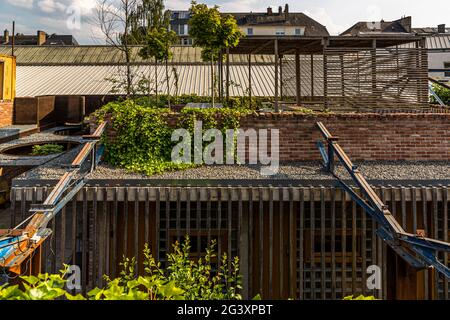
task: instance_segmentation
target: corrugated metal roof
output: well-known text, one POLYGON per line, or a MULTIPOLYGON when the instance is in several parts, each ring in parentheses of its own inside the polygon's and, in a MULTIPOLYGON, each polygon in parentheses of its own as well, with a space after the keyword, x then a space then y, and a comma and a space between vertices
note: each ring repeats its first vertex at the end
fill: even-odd
MULTIPOLYGON (((110 95, 114 85, 110 79, 124 80, 125 66, 17 66, 17 96, 60 95, 110 95)), ((191 94, 210 95, 211 71, 209 65, 176 65, 176 69, 179 77, 179 94, 191 94)), ((273 81, 274 67, 269 65, 258 65, 253 67, 254 74, 252 78, 254 85, 254 95, 273 95, 274 79, 273 81)), ((230 87, 230 95, 243 95, 247 85, 248 67, 241 65, 232 65, 230 69, 230 80, 237 84, 230 87)), ((134 66, 133 70, 135 75, 134 84, 141 79, 150 77, 153 82, 155 72, 153 66, 134 66)), ((158 66, 159 91, 163 92, 167 91, 164 66, 158 66)), ((174 76, 171 70, 170 82, 174 83, 174 76)), ((176 89, 172 87, 172 95, 176 89)))
MULTIPOLYGON (((111 46, 16 46, 15 51, 18 65, 101 65, 124 64, 125 60, 121 51, 111 46)), ((176 46, 172 48, 173 54, 171 62, 179 64, 204 63, 201 59, 201 49, 188 46, 176 46)), ((131 61, 135 64, 144 64, 149 63, 139 56, 140 47, 131 47, 131 61)), ((273 57, 266 55, 256 55, 252 57, 252 61, 256 63, 269 63, 273 62, 273 57)), ((248 59, 247 55, 230 55, 230 63, 247 63, 248 59)), ((11 54, 11 46, 0 46, 0 54, 11 54)))
MULTIPOLYGON (((435 50, 439 50, 441 49, 446 50, 450 49, 450 34, 440 34, 436 35, 426 36, 426 48, 428 49, 435 50)), ((404 45, 398 46, 401 48, 413 48, 415 47, 415 43, 409 43, 404 45)))
MULTIPOLYGON (((110 79, 116 80, 125 79, 125 66, 102 66, 98 65, 70 66, 22 66, 17 66, 17 85, 16 89, 18 97, 46 95, 111 95, 114 84, 110 79)), ((211 78, 211 70, 209 65, 191 65, 187 64, 172 66, 177 70, 179 87, 178 94, 196 94, 201 96, 210 94, 211 78)), ((254 64, 252 68, 252 95, 257 96, 274 96, 274 66, 267 64, 254 64)), ((248 65, 230 65, 230 95, 235 96, 244 95, 248 86, 248 65)), ((149 78, 154 82, 155 66, 141 65, 132 67, 135 83, 144 78, 149 78)), ((310 61, 308 57, 304 57, 301 62, 302 92, 309 92, 311 88, 310 81, 310 61)), ((165 73, 165 68, 162 64, 158 68, 159 91, 167 92, 165 73)), ((294 64, 285 62, 283 71, 286 77, 295 73, 294 64)), ((315 94, 319 95, 324 93, 320 81, 315 82, 315 94)), ((324 71, 320 63, 314 65, 316 77, 324 71)), ((174 83, 174 74, 170 66, 170 83, 174 83)), ((172 95, 176 90, 172 85, 172 95)), ((287 87, 286 93, 290 91, 287 87)))

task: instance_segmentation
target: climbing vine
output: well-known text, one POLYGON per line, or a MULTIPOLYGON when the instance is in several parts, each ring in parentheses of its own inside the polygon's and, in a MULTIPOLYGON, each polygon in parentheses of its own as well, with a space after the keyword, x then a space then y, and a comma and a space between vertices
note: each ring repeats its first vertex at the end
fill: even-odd
POLYGON ((170 140, 174 129, 182 128, 186 129, 193 135, 195 121, 202 121, 204 131, 212 128, 216 128, 222 131, 229 129, 238 129, 241 117, 253 111, 241 108, 202 109, 192 108, 186 108, 176 114, 167 109, 151 103, 147 100, 144 105, 141 100, 126 100, 121 102, 113 102, 109 103, 97 111, 94 116, 102 122, 107 116, 115 133, 114 139, 104 139, 107 152, 106 161, 112 165, 124 168, 130 171, 144 173, 150 175, 161 173, 165 171, 186 169, 195 166, 191 164, 175 163, 171 161, 171 152, 176 143, 170 140))

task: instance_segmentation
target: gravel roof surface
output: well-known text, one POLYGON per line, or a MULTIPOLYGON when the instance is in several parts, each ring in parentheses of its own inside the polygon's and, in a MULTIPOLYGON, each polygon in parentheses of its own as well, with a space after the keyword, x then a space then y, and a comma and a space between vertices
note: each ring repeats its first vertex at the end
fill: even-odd
MULTIPOLYGON (((336 181, 334 177, 323 170, 321 163, 317 162, 292 162, 280 164, 279 174, 269 177, 261 175, 259 166, 244 166, 232 165, 204 166, 181 171, 167 172, 162 174, 150 176, 129 172, 123 169, 113 167, 107 164, 100 164, 94 172, 86 176, 90 181, 137 180, 156 181, 161 180, 187 180, 191 181, 226 180, 257 180, 268 182, 272 181, 293 180, 305 182, 310 181, 329 183, 336 181)), ((417 162, 395 161, 358 162, 357 164, 364 176, 370 181, 414 181, 426 183, 436 181, 450 181, 450 162, 417 162)), ((65 154, 16 178, 16 180, 57 180, 64 174, 65 170, 62 166, 71 162, 82 147, 78 147, 65 154)), ((350 180, 343 167, 337 165, 336 174, 346 180, 350 180)), ((87 170, 90 163, 86 163, 87 170)))
POLYGON ((60 129, 62 129, 65 127, 56 127, 49 130, 38 133, 19 139, 11 141, 6 143, 0 144, 0 166, 16 165, 29 166, 36 166, 44 164, 53 159, 58 158, 62 154, 56 154, 44 156, 19 156, 3 154, 2 152, 12 147, 19 147, 26 144, 43 142, 48 143, 56 142, 69 141, 80 142, 83 138, 76 136, 63 136, 54 134, 54 132, 60 129))
MULTIPOLYGON (((116 168, 105 164, 100 165, 95 172, 89 175, 89 179, 283 179, 306 180, 334 180, 333 176, 325 172, 320 162, 293 162, 281 163, 278 174, 270 177, 267 177, 260 174, 260 167, 247 165, 245 166, 231 165, 203 166, 182 171, 170 172, 152 176, 147 176, 142 174, 130 173, 125 170, 116 168)), ((387 161, 370 161, 356 163, 365 177, 370 180, 450 180, 450 162, 445 161, 433 162, 387 161)), ((346 178, 348 175, 343 167, 338 165, 336 168, 337 175, 346 178)))

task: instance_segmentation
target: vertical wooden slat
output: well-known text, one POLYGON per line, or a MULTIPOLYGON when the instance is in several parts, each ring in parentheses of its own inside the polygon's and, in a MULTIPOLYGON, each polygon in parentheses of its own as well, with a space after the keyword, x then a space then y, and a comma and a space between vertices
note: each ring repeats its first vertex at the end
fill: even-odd
POLYGON ((352 201, 352 292, 356 294, 357 290, 357 282, 356 284, 357 278, 357 246, 357 222, 356 224, 357 215, 356 217, 357 209, 356 202, 352 201))
MULTIPOLYGON (((180 242, 181 238, 181 233, 180 235, 181 227, 181 188, 177 188, 176 191, 177 198, 176 201, 176 227, 177 241, 180 242)), ((208 242, 208 246, 210 242, 210 240, 209 239, 208 242)), ((210 211, 209 209, 208 212, 210 211)))
MULTIPOLYGON (((433 213, 433 237, 434 239, 438 239, 439 235, 439 227, 438 206, 438 202, 437 197, 438 189, 435 187, 433 187, 432 190, 433 213)), ((439 286, 439 275, 436 270, 433 270, 434 276, 433 275, 434 280, 434 284, 433 297, 435 296, 434 293, 438 294, 439 286)))
MULTIPOLYGON (((376 234, 376 223, 374 219, 369 219, 370 223, 371 230, 371 236, 370 234, 371 240, 371 265, 375 265, 380 266, 379 262, 376 257, 377 253, 377 248, 378 240, 376 234)), ((377 297, 377 293, 378 294, 376 289, 374 289, 371 294, 376 297, 377 297)), ((378 191, 378 195, 379 197, 379 193, 378 191)), ((364 282, 363 285, 365 285, 364 282)))
POLYGON ((82 222, 82 283, 83 293, 86 293, 87 287, 87 278, 88 274, 87 265, 87 254, 88 250, 87 246, 88 224, 88 210, 87 195, 87 191, 84 187, 82 193, 83 197, 82 216, 83 221, 82 222))
POLYGON ((412 215, 412 231, 415 235, 417 231, 417 198, 416 189, 415 187, 411 187, 411 197, 412 215))
MULTIPOLYGON (((381 296, 385 301, 387 298, 387 285, 388 287, 387 280, 387 245, 379 238, 378 240, 380 249, 381 249, 379 253, 380 263, 382 263, 382 285, 381 296)), ((387 190, 383 187, 381 187, 381 198, 382 202, 386 204, 386 196, 387 190)))
POLYGON ((207 209, 206 211, 207 217, 207 242, 209 246, 211 242, 211 201, 211 188, 208 187, 206 190, 207 196, 207 201, 206 205, 207 209))
POLYGON ((274 265, 273 258, 274 234, 274 228, 273 224, 274 220, 273 203, 274 190, 272 186, 270 186, 269 193, 269 295, 272 300, 273 296, 273 269, 274 265))
POLYGON ((51 221, 51 229, 53 232, 51 238, 51 248, 50 252, 51 258, 50 263, 51 261, 51 273, 55 274, 56 272, 56 261, 57 259, 56 254, 57 256, 56 247, 56 239, 58 236, 58 230, 56 218, 55 216, 51 221))
POLYGON ((148 187, 144 189, 144 200, 145 198, 144 208, 145 212, 144 213, 145 218, 143 219, 145 220, 144 233, 145 243, 149 245, 151 241, 150 236, 150 198, 149 189, 148 187))
POLYGON ((128 207, 128 187, 124 187, 126 188, 123 188, 124 199, 123 222, 123 244, 122 242, 123 248, 123 255, 124 257, 128 257, 128 207))
POLYGON ((254 227, 253 218, 254 220, 253 211, 253 188, 248 188, 247 190, 249 199, 248 204, 248 215, 249 219, 248 223, 249 233, 248 239, 249 243, 249 261, 248 259, 249 265, 249 279, 248 284, 251 291, 254 288, 253 277, 253 268, 254 262, 253 260, 255 256, 254 253, 254 245, 253 247, 254 239, 254 227))
POLYGON ((289 298, 294 299, 296 292, 295 293, 296 287, 296 281, 292 280, 296 278, 295 274, 296 266, 295 256, 296 256, 295 252, 295 248, 296 230, 297 230, 294 218, 294 204, 293 193, 294 191, 291 185, 288 190, 289 196, 289 231, 288 235, 289 247, 289 279, 288 283, 289 289, 289 298))
MULTIPOLYGON (((187 235, 189 235, 190 237, 191 223, 191 189, 192 188, 188 187, 186 189, 186 225, 187 235)), ((218 245, 218 250, 220 250, 220 242, 218 245)), ((218 257, 220 258, 220 251, 218 251, 218 257)), ((219 260, 219 264, 220 263, 220 259, 217 260, 219 260)), ((220 230, 219 233, 220 235, 220 230)))
POLYGON ((232 188, 228 186, 227 191, 228 191, 227 196, 227 200, 228 228, 228 255, 228 261, 231 262, 232 256, 232 207, 232 188))
MULTIPOLYGON (((442 198, 443 204, 443 241, 447 242, 449 241, 448 234, 448 188, 443 186, 442 190, 443 200, 442 198)), ((444 287, 443 285, 444 295, 444 299, 447 300, 449 299, 449 281, 448 279, 444 277, 443 282, 444 280, 444 287)), ((444 262, 443 260, 444 265, 448 266, 448 253, 444 253, 444 262)))
MULTIPOLYGON (((21 222, 25 220, 27 216, 26 211, 26 203, 27 205, 26 196, 26 188, 22 188, 21 191, 21 222)), ((44 197, 43 202, 45 199, 44 197)))
POLYGON ((63 263, 65 263, 65 259, 66 239, 66 207, 64 207, 61 211, 61 232, 60 251, 60 260, 58 264, 58 267, 62 267, 63 263))
MULTIPOLYGON (((428 223, 427 201, 427 192, 426 187, 422 187, 421 190, 422 194, 422 207, 423 225, 423 229, 424 229, 427 236, 429 236, 428 223)), ((428 282, 429 284, 428 273, 429 275, 428 271, 424 272, 424 290, 425 300, 429 300, 429 287, 428 282)))
MULTIPOLYGON (((165 206, 165 224, 166 244, 166 255, 170 252, 171 240, 169 235, 170 229, 170 192, 169 188, 164 188, 165 206)), ((200 253, 200 250, 197 251, 200 253)))
POLYGON ((321 296, 322 300, 326 300, 326 275, 325 254, 326 256, 325 249, 325 229, 326 225, 325 224, 326 220, 325 213, 325 188, 321 185, 320 192, 320 207, 321 212, 320 219, 321 219, 320 223, 320 227, 321 231, 320 230, 321 238, 321 292, 321 296))
POLYGON ((139 275, 139 224, 140 226, 139 219, 139 188, 134 188, 134 219, 133 223, 134 227, 133 226, 134 242, 134 255, 136 258, 137 263, 135 269, 136 275, 139 275))
POLYGON ((283 196, 283 188, 279 188, 279 230, 278 228, 279 234, 279 240, 278 238, 279 244, 279 280, 280 278, 279 285, 279 292, 280 292, 279 296, 281 299, 284 295, 284 266, 283 262, 285 257, 284 244, 283 238, 284 230, 283 225, 284 227, 283 219, 284 215, 283 214, 284 205, 283 196))
POLYGON ((72 258, 72 264, 77 264, 76 256, 77 246, 77 241, 76 243, 77 235, 77 203, 76 196, 75 196, 72 201, 72 215, 71 213, 72 219, 72 228, 71 237, 72 235, 71 242, 71 250, 72 255, 71 260, 72 258))
POLYGON ((347 223, 346 218, 346 193, 342 191, 341 196, 342 194, 341 201, 341 222, 342 228, 341 232, 342 254, 341 278, 342 288, 342 296, 345 297, 346 293, 347 281, 346 268, 347 264, 346 243, 346 235, 347 237, 346 231, 347 233, 346 226, 347 223))
POLYGON ((367 260, 366 260, 368 256, 367 253, 367 238, 366 240, 367 232, 367 220, 366 213, 361 209, 357 210, 359 211, 361 219, 361 241, 362 263, 362 294, 366 296, 367 280, 366 282, 367 276, 367 260))
POLYGON ((117 255, 118 247, 118 234, 117 230, 118 218, 118 196, 119 188, 115 186, 113 194, 113 208, 112 227, 113 231, 112 252, 112 271, 113 277, 117 277, 117 259, 118 253, 117 255))
POLYGON ((390 187, 390 192, 391 199, 392 213, 395 219, 398 221, 397 215, 396 204, 396 196, 395 187, 391 186, 390 187))
POLYGON ((16 188, 12 188, 11 191, 11 197, 10 216, 10 227, 11 229, 15 227, 16 225, 16 188))
POLYGON ((161 190, 158 186, 158 188, 155 188, 155 205, 156 225, 156 256, 158 261, 160 261, 161 243, 160 244, 161 234, 161 190))
POLYGON ((200 200, 201 194, 201 190, 200 188, 196 188, 196 218, 197 238, 197 247, 196 249, 198 254, 200 254, 201 248, 201 198, 200 200))
POLYGON ((332 186, 330 190, 331 213, 331 296, 334 301, 336 298, 336 189, 332 186))
POLYGON ((311 260, 310 264, 311 280, 311 299, 314 300, 316 299, 315 294, 316 285, 315 274, 315 254, 314 250, 315 234, 315 206, 314 191, 314 187, 309 187, 310 197, 310 251, 310 256, 311 260))
POLYGON ((102 208, 102 223, 103 227, 102 229, 104 233, 102 237, 103 239, 103 243, 101 247, 104 255, 100 255, 100 261, 102 261, 104 265, 100 265, 98 274, 99 280, 99 286, 103 286, 103 280, 102 278, 104 274, 109 275, 110 250, 110 222, 108 208, 107 188, 102 188, 103 203, 102 208))
POLYGON ((404 186, 402 186, 400 190, 401 192, 401 211, 402 219, 402 227, 405 231, 407 228, 407 222, 406 203, 406 190, 404 186))
POLYGON ((218 265, 220 268, 221 264, 221 260, 222 254, 221 250, 222 242, 221 230, 222 226, 222 191, 220 187, 219 187, 217 192, 218 204, 218 210, 217 223, 218 235, 219 233, 218 242, 218 265))
MULTIPOLYGON (((95 187, 92 189, 93 195, 93 218, 92 216, 93 226, 91 227, 93 234, 89 237, 91 238, 93 243, 92 246, 92 253, 90 253, 91 259, 90 263, 92 263, 92 280, 96 279, 95 278, 97 273, 99 253, 97 252, 98 248, 98 198, 97 200, 98 194, 98 189, 99 188, 95 187)), ((91 281, 91 285, 94 286, 94 281, 91 281)))
POLYGON ((263 191, 262 187, 258 187, 259 197, 259 284, 261 295, 265 298, 264 294, 265 294, 264 290, 263 281, 264 273, 263 275, 264 269, 264 238, 263 233, 264 235, 264 229, 263 225, 264 221, 264 208, 263 195, 263 191))
POLYGON ((299 256, 300 254, 299 261, 299 281, 298 285, 299 289, 299 299, 304 299, 304 268, 305 264, 304 257, 304 253, 305 249, 304 242, 305 218, 306 220, 305 209, 305 199, 304 188, 299 188, 299 202, 300 200, 299 207, 298 218, 300 222, 299 229, 299 256))

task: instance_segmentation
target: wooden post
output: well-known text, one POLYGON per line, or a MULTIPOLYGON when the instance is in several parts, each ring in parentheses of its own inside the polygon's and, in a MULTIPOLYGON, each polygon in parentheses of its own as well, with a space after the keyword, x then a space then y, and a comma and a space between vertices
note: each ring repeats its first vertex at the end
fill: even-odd
POLYGON ((376 44, 376 40, 375 38, 372 42, 372 51, 371 55, 372 65, 371 79, 372 85, 372 93, 373 103, 376 103, 377 99, 376 95, 377 95, 376 91, 377 91, 377 73, 376 50, 377 46, 376 44))
POLYGON ((252 63, 251 58, 251 54, 249 54, 248 57, 248 83, 249 101, 249 108, 253 107, 252 106, 252 74, 251 69, 252 63))
POLYGON ((279 58, 280 74, 280 97, 283 102, 284 91, 283 84, 283 70, 282 59, 282 55, 280 55, 279 58))
POLYGON ((278 65, 279 61, 278 54, 278 39, 275 39, 274 43, 275 69, 275 91, 274 104, 275 112, 279 112, 279 102, 278 98, 279 86, 278 71, 279 67, 278 65))
POLYGON ((13 21, 12 24, 12 46, 11 48, 12 54, 10 55, 14 56, 15 52, 15 21, 13 21))
POLYGON ((226 98, 227 104, 229 101, 229 92, 230 78, 229 74, 230 75, 229 69, 230 65, 229 48, 226 48, 226 98))
POLYGON ((328 103, 327 94, 328 84, 327 80, 328 76, 327 71, 328 70, 327 63, 327 52, 326 52, 328 44, 328 39, 325 38, 323 41, 323 72, 324 76, 323 80, 324 88, 324 108, 325 110, 328 109, 328 103))
POLYGON ((301 83, 300 64, 300 58, 299 51, 297 48, 295 56, 295 61, 296 81, 296 102, 298 106, 300 105, 301 101, 301 83))
POLYGON ((311 101, 314 96, 314 56, 315 55, 311 54, 311 64, 310 69, 311 75, 311 101))

